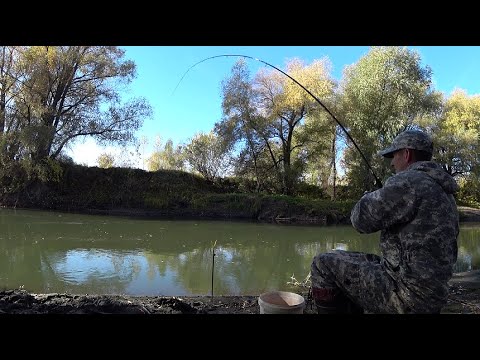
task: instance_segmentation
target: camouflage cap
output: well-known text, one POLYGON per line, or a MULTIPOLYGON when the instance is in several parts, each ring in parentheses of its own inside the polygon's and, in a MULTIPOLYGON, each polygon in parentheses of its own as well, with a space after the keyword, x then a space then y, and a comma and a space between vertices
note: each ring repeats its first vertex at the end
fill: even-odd
POLYGON ((388 158, 392 158, 395 151, 406 148, 411 149, 419 150, 427 152, 431 154, 433 153, 433 144, 430 136, 423 132, 418 130, 406 130, 398 135, 393 141, 391 145, 378 153, 383 156, 388 158))

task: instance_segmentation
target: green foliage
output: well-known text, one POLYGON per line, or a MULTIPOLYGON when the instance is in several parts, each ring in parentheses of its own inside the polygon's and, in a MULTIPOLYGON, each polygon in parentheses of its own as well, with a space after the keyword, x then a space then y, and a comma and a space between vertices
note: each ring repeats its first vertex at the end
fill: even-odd
MULTIPOLYGON (((114 158, 104 153, 98 160, 100 169, 77 166, 63 155, 62 148, 78 136, 91 136, 102 142, 115 142, 123 146, 134 140, 134 135, 144 118, 151 116, 150 106, 141 98, 120 104, 120 85, 127 84, 135 77, 135 65, 124 58, 124 52, 116 47, 88 46, 6 47, 0 54, 0 96, 9 105, 0 110, 0 182, 2 194, 15 194, 17 200, 30 205, 35 203, 64 208, 88 208, 109 209, 125 207, 142 208, 179 215, 227 216, 254 217, 260 214, 302 213, 346 217, 350 204, 347 199, 358 199, 364 191, 373 189, 374 179, 358 151, 323 108, 303 89, 278 71, 261 70, 252 79, 244 60, 235 64, 229 77, 222 83, 223 99, 222 104, 223 116, 212 132, 196 134, 189 144, 174 147, 170 138, 163 146, 158 138, 154 154, 145 161, 150 172, 140 170, 113 168, 114 158), (347 176, 339 179, 336 163, 339 156, 347 176), (338 145, 344 143, 348 146, 341 155, 338 145), (336 203, 324 199, 333 196, 334 184, 336 203), (270 196, 275 194, 290 194, 298 197, 270 196), (185 167, 199 176, 184 172, 185 167), (44 194, 47 202, 38 200, 44 194)), ((422 65, 419 54, 402 47, 372 47, 368 53, 346 69, 339 88, 330 77, 330 64, 326 58, 307 64, 296 58, 286 63, 286 71, 319 98, 346 127, 382 182, 391 175, 390 162, 377 155, 377 151, 388 145, 397 134, 405 129, 419 127, 432 134, 436 150, 434 157, 460 184, 459 203, 477 206, 480 198, 478 175, 480 156, 480 97, 467 95, 462 89, 445 98, 433 89, 431 68, 422 65)), ((132 162, 124 161, 119 166, 132 166, 132 162)), ((139 144, 135 153, 140 157, 139 144)))
POLYGON ((321 187, 303 182, 301 182, 296 185, 296 195, 310 199, 325 199, 327 196, 325 192, 321 187))
POLYGON ((336 196, 334 200, 337 201, 350 201, 353 199, 359 199, 359 196, 356 195, 351 193, 350 190, 354 188, 353 187, 344 184, 342 185, 336 185, 336 196))
POLYGON ((201 195, 196 195, 192 203, 193 209, 200 211, 205 216, 211 217, 236 218, 243 218, 256 219, 260 209, 260 204, 259 199, 257 196, 250 194, 244 194, 236 193, 222 194, 209 193, 201 195))
POLYGON ((102 153, 97 159, 98 166, 105 169, 113 167, 115 162, 113 155, 105 153, 102 153))
POLYGON ((207 134, 199 133, 194 136, 190 143, 185 146, 184 153, 185 161, 189 164, 192 169, 202 175, 206 179, 210 181, 214 181, 218 178, 226 175, 229 167, 228 148, 222 139, 221 139, 212 132, 207 134))
MULTIPOLYGON (((325 111, 319 110, 307 116, 304 126, 299 128, 299 135, 305 143, 305 147, 301 154, 304 165, 303 178, 310 184, 321 187, 326 192, 333 193, 333 184, 338 178, 336 166, 338 137, 336 133, 337 127, 336 123, 327 115, 325 111)), ((329 108, 336 112, 334 107, 328 104, 329 108)))
MULTIPOLYGON (((238 150, 239 155, 234 162, 236 176, 246 177, 255 180, 257 191, 266 188, 265 180, 269 183, 275 182, 275 188, 283 193, 290 194, 294 192, 295 184, 305 170, 305 147, 308 139, 319 134, 309 134, 300 130, 307 116, 317 110, 319 105, 307 92, 289 78, 277 71, 260 71, 252 81, 246 63, 239 60, 232 69, 232 75, 222 83, 223 97, 222 107, 224 116, 215 126, 215 130, 231 147, 238 150)), ((329 60, 325 58, 306 65, 299 59, 293 59, 287 63, 286 72, 319 97, 329 97, 333 92, 334 83, 330 76, 329 60)))
POLYGON ((171 207, 171 203, 172 203, 169 198, 162 197, 158 197, 158 195, 153 194, 153 195, 146 193, 144 199, 144 203, 146 208, 150 208, 163 210, 167 210, 171 207))
POLYGON ((457 194, 457 204, 467 206, 478 208, 480 208, 480 176, 473 174, 471 176, 465 177, 460 178, 458 182, 460 188, 457 194))
POLYGON ((73 159, 69 156, 63 153, 62 153, 55 159, 60 163, 68 164, 70 165, 74 165, 75 163, 73 159))
POLYGON ((229 177, 227 178, 223 178, 219 183, 223 185, 222 188, 225 188, 229 190, 228 192, 251 193, 257 192, 257 183, 255 180, 244 177, 229 177))
POLYGON ((444 103, 444 108, 442 112, 439 116, 424 121, 425 126, 429 127, 432 130, 435 147, 434 159, 443 165, 447 172, 454 176, 463 175, 467 175, 471 172, 478 166, 480 159, 480 95, 468 96, 464 90, 456 89, 444 103))
POLYGON ((320 217, 325 217, 327 224, 345 223, 349 221, 350 212, 356 202, 351 200, 341 201, 334 201, 323 199, 309 199, 300 197, 296 197, 284 195, 270 195, 262 197, 262 207, 264 211, 268 211, 272 213, 276 216, 280 215, 285 217, 289 217, 293 215, 297 216, 320 217))
POLYGON ((0 203, 4 206, 18 206, 27 208, 32 207, 46 209, 50 209, 55 206, 56 198, 56 194, 54 190, 63 180, 63 172, 62 163, 51 159, 45 159, 40 162, 35 162, 25 159, 20 161, 10 161, 5 163, 6 166, 2 167, 0 171, 0 203))
MULTIPOLYGON (((62 180, 63 172, 61 164, 57 161, 52 159, 44 159, 40 162, 37 163, 29 159, 24 159, 19 162, 10 162, 5 166, 1 172, 3 179, 12 178, 11 174, 15 174, 14 179, 14 183, 18 184, 18 186, 23 186, 36 181, 57 183, 62 180)), ((2 180, 2 182, 5 187, 5 183, 2 180)))
POLYGON ((50 158, 46 158, 39 163, 35 163, 33 166, 34 173, 36 178, 43 182, 54 182, 59 183, 62 179, 63 171, 61 166, 58 161, 50 158))
MULTIPOLYGON (((51 168, 61 168, 61 181, 53 182, 25 181, 21 183, 22 187, 9 187, 15 191, 8 196, 0 194, 1 205, 28 207, 69 211, 85 211, 106 212, 123 210, 140 214, 153 214, 157 216, 226 219, 273 220, 278 217, 291 216, 301 219, 315 218, 326 219, 331 223, 347 220, 350 209, 346 206, 347 202, 335 202, 296 197, 250 193, 228 192, 237 186, 232 180, 226 180, 214 184, 198 176, 179 171, 168 171, 148 172, 137 169, 88 167, 59 163, 51 168)), ((28 174, 23 167, 18 166, 19 173, 25 180, 28 174)))
MULTIPOLYGON (((141 125, 144 119, 152 115, 151 108, 144 99, 133 99, 124 103, 120 102, 120 85, 129 83, 135 75, 135 63, 123 59, 125 51, 113 46, 28 46, 26 47, 2 47, 2 55, 9 53, 9 56, 0 56, 0 67, 2 67, 0 96, 9 101, 8 111, 2 112, 0 122, 0 135, 6 135, 2 140, 7 140, 0 149, 0 155, 11 160, 25 160, 40 163, 46 158, 56 159, 60 155, 64 147, 78 137, 92 136, 100 142, 123 144, 134 140, 134 133, 141 125)), ((28 164, 32 171, 45 178, 55 174, 48 174, 42 169, 34 170, 35 164, 28 164)))
POLYGON ((7 195, 14 194, 21 192, 25 187, 28 182, 28 176, 26 172, 24 167, 18 162, 9 161, 4 163, 2 167, 0 167, 0 180, 1 194, 7 195))
POLYGON ((185 155, 183 147, 179 145, 174 149, 172 140, 168 139, 162 150, 161 143, 160 138, 157 138, 156 146, 155 147, 156 149, 147 160, 147 168, 149 171, 166 170, 184 170, 185 155))
MULTIPOLYGON (((389 165, 376 153, 381 149, 389 145, 395 136, 400 132, 408 128, 417 127, 421 119, 429 114, 436 113, 441 105, 438 94, 433 91, 431 78, 432 72, 428 66, 422 66, 420 56, 414 51, 399 47, 374 47, 356 63, 346 68, 342 82, 342 89, 340 109, 346 125, 350 130, 350 134, 380 179, 385 178, 389 173, 389 165)), ((348 181, 360 192, 370 189, 373 185, 373 178, 365 162, 351 142, 347 141, 350 146, 346 151, 344 159, 348 181)))

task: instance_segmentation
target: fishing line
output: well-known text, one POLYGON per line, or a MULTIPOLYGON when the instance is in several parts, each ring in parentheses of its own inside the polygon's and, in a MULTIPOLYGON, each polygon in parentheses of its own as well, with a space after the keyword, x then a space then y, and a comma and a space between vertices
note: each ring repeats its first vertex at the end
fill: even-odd
POLYGON ((172 93, 173 94, 183 79, 190 70, 194 67, 201 63, 211 59, 222 57, 241 57, 250 59, 258 61, 278 71, 289 78, 299 86, 310 95, 313 99, 319 103, 322 107, 335 121, 341 128, 355 147, 364 160, 375 179, 377 188, 382 188, 382 183, 376 175, 372 167, 365 156, 349 133, 342 124, 326 106, 310 91, 304 86, 291 76, 285 72, 273 65, 269 63, 258 58, 246 55, 238 54, 222 54, 208 57, 196 63, 189 68, 184 74, 179 81, 172 93))

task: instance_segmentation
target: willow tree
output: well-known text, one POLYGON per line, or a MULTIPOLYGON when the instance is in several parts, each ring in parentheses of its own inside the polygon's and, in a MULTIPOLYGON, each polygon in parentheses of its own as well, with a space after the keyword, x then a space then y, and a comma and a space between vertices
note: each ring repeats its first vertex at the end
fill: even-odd
POLYGON ((19 122, 15 121, 16 117, 15 101, 20 95, 19 91, 21 83, 17 80, 23 78, 18 65, 18 60, 22 48, 10 46, 2 46, 0 49, 0 164, 4 169, 8 164, 9 160, 13 159, 18 155, 19 147, 19 122))
POLYGON ((134 134, 145 118, 151 116, 151 109, 144 99, 133 99, 125 103, 121 101, 120 90, 135 77, 135 64, 131 61, 123 59, 125 51, 113 46, 33 46, 16 49, 15 68, 20 75, 15 80, 16 95, 12 104, 11 116, 7 121, 10 127, 18 136, 18 140, 14 147, 18 150, 14 158, 27 158, 36 163, 48 158, 53 159, 57 158, 65 147, 79 137, 93 137, 100 143, 113 143, 124 144, 135 139, 134 134))
POLYGON ((111 168, 115 165, 115 158, 112 154, 108 153, 101 153, 97 158, 98 167, 106 169, 111 168))
MULTIPOLYGON (((305 164, 304 178, 306 182, 322 188, 324 194, 329 194, 332 200, 336 200, 336 193, 338 174, 337 164, 339 151, 338 141, 341 129, 332 117, 322 108, 312 112, 306 117, 304 125, 299 130, 298 137, 306 144, 301 154, 305 164)), ((334 114, 338 113, 334 96, 330 98, 321 99, 322 103, 334 114)))
POLYGON ((257 94, 253 87, 250 72, 245 61, 242 59, 236 62, 232 68, 230 77, 222 81, 222 90, 223 94, 222 107, 223 115, 221 120, 215 124, 214 131, 220 139, 222 138, 226 148, 230 149, 237 148, 239 153, 234 161, 233 159, 235 176, 254 181, 256 185, 256 192, 264 189, 268 174, 264 169, 263 163, 266 161, 262 157, 265 142, 260 135, 259 127, 263 121, 262 117, 258 112, 256 106, 257 101, 256 98, 257 94))
POLYGON ((230 166, 228 150, 224 141, 212 131, 208 133, 197 133, 184 148, 183 157, 193 171, 199 173, 206 179, 210 181, 215 181, 219 178, 227 175, 230 166))
POLYGON ((479 165, 480 157, 480 95, 469 96, 464 90, 457 89, 446 99, 443 111, 440 117, 432 124, 427 124, 434 128, 433 137, 435 144, 435 157, 438 162, 442 164, 445 170, 452 176, 463 176, 468 175, 474 171, 479 165))
POLYGON ((437 151, 436 158, 438 162, 442 163, 446 171, 453 176, 466 176, 477 170, 480 165, 480 95, 468 96, 465 91, 458 89, 446 100, 445 108, 439 123, 438 130, 435 134, 434 138, 437 146, 437 151))
MULTIPOLYGON (((419 120, 437 110, 441 105, 441 96, 433 90, 431 81, 432 71, 428 66, 422 66, 420 57, 418 53, 401 47, 372 47, 369 52, 356 63, 345 68, 342 80, 340 93, 342 118, 349 129, 351 135, 375 171, 378 177, 383 178, 389 174, 389 165, 377 155, 378 150, 389 145, 396 135, 405 129, 418 127, 419 120)), ((373 187, 374 179, 363 159, 354 147, 350 146, 345 153, 344 162, 349 183, 354 187, 354 193, 360 193, 367 188, 373 187)), ((352 145, 348 139, 345 140, 348 145, 352 145)))
MULTIPOLYGON (((303 124, 307 115, 317 109, 318 105, 312 97, 288 77, 275 70, 269 70, 263 69, 257 73, 253 80, 249 79, 245 63, 237 63, 232 71, 232 75, 224 84, 223 119, 215 125, 217 132, 239 146, 244 154, 248 153, 255 164, 255 168, 257 179, 264 174, 272 174, 276 177, 278 190, 286 194, 293 193, 295 185, 305 169, 304 159, 301 154, 309 137, 298 136, 298 130, 303 124)), ((306 65, 300 59, 293 59, 286 63, 286 72, 318 97, 327 97, 332 94, 334 84, 330 77, 328 60, 325 58, 306 65)))
POLYGON ((175 147, 173 145, 173 141, 169 138, 164 145, 163 145, 160 137, 157 137, 154 150, 150 157, 147 160, 147 169, 150 171, 156 171, 161 169, 168 170, 184 170, 184 155, 183 146, 179 145, 175 147))
POLYGON ((463 89, 456 89, 452 94, 444 99, 444 104, 441 112, 435 116, 423 119, 422 125, 433 134, 435 160, 441 164, 447 173, 456 178, 460 186, 460 191, 457 198, 470 205, 479 206, 480 200, 480 95, 469 96, 463 89))

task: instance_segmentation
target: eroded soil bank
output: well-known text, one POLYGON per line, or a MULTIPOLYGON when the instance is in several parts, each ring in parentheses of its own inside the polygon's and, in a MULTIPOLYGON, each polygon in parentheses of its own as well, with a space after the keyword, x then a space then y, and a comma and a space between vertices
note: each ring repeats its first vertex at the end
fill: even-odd
MULTIPOLYGON (((170 297, 156 296, 148 297, 140 296, 106 295, 39 294, 35 294, 19 289, 0 291, 0 313, 7 314, 259 314, 258 296, 230 296, 170 297)), ((442 314, 480 314, 480 270, 455 274, 450 283, 450 296, 447 306, 442 310, 442 314)), ((309 314, 315 313, 308 301, 304 313, 309 314)), ((307 291, 297 291, 307 299, 307 291)))

